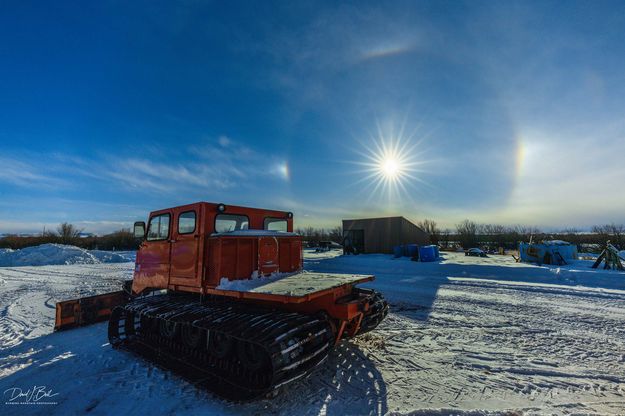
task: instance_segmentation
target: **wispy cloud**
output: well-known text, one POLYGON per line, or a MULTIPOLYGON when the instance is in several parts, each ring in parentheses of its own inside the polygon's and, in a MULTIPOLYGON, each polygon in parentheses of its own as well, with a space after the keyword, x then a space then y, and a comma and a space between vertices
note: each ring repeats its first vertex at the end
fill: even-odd
POLYGON ((46 188, 63 186, 67 183, 63 178, 56 177, 46 168, 46 164, 39 161, 36 164, 29 161, 16 158, 0 157, 0 183, 3 183, 26 188, 46 188))
POLYGON ((105 175, 109 178, 135 190, 147 192, 152 191, 171 192, 179 190, 181 186, 187 187, 214 188, 223 189, 232 186, 233 182, 223 175, 221 171, 214 166, 191 163, 168 163, 139 159, 130 158, 113 161, 112 170, 105 175))
POLYGON ((200 157, 203 163, 214 167, 221 174, 230 178, 247 178, 259 176, 263 177, 274 177, 280 179, 288 179, 288 166, 286 161, 277 154, 262 153, 228 137, 223 135, 218 138, 217 143, 210 141, 202 145, 195 145, 190 148, 190 153, 200 157))
POLYGON ((288 180, 288 165, 284 159, 257 151, 222 134, 216 139, 206 139, 202 144, 189 146, 181 154, 171 155, 166 153, 150 152, 150 157, 131 157, 109 154, 89 157, 58 153, 49 155, 33 153, 27 155, 0 158, 0 181, 25 190, 33 188, 77 189, 87 187, 90 182, 109 183, 113 189, 147 193, 155 192, 174 194, 184 190, 192 190, 197 193, 249 186, 258 179, 277 180, 288 180))
POLYGON ((359 67, 368 64, 375 64, 377 60, 414 52, 430 46, 423 43, 429 29, 421 22, 416 23, 415 19, 408 16, 404 7, 365 7, 344 4, 336 7, 318 9, 304 25, 293 26, 268 26, 260 39, 248 39, 241 47, 249 53, 256 54, 272 62, 271 71, 259 73, 258 82, 265 86, 274 86, 286 95, 291 103, 304 108, 313 107, 321 102, 326 106, 333 103, 332 109, 345 111, 344 101, 349 102, 360 95, 357 91, 340 91, 345 97, 337 102, 336 83, 344 86, 352 83, 355 79, 345 74, 352 73, 361 78, 360 88, 370 89, 380 82, 367 83, 370 79, 379 78, 380 72, 359 67))

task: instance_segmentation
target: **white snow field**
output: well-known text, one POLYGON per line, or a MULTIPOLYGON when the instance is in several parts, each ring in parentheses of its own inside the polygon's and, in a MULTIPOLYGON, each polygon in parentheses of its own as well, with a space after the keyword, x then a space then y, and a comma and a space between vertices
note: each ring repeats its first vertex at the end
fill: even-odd
POLYGON ((113 350, 107 342, 106 323, 52 334, 55 301, 116 289, 120 281, 132 277, 133 263, 124 263, 0 268, 0 394, 5 394, 0 403, 0 415, 46 414, 147 415, 176 414, 275 415, 356 415, 409 414, 416 415, 625 414, 625 273, 588 269, 592 261, 579 261, 567 267, 541 267, 515 262, 510 256, 466 257, 461 253, 446 253, 440 262, 420 263, 384 255, 340 256, 338 251, 319 253, 305 252, 306 268, 313 271, 376 275, 376 281, 365 285, 382 291, 391 303, 391 313, 378 329, 358 339, 340 344, 327 360, 310 378, 290 386, 274 399, 241 404, 227 402, 127 352, 113 350), (6 405, 7 397, 18 388, 26 391, 36 386, 52 392, 41 405, 6 405))

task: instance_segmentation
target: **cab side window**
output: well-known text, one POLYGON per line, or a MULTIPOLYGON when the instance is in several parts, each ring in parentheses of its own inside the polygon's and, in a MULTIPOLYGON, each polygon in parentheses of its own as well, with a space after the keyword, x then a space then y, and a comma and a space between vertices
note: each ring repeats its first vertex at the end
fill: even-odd
POLYGON ((168 238, 169 234, 170 214, 161 214, 151 218, 148 227, 147 240, 150 241, 164 240, 168 238))
POLYGON ((216 216, 215 225, 215 233, 233 232, 231 231, 247 230, 249 227, 249 220, 247 216, 242 215, 220 214, 216 216))
POLYGON ((178 234, 189 234, 194 232, 196 228, 196 215, 195 211, 187 211, 189 212, 184 212, 179 215, 178 220, 178 234))
POLYGON ((278 218, 274 218, 266 217, 264 220, 264 229, 266 230, 277 231, 281 231, 286 232, 287 230, 287 220, 278 218))

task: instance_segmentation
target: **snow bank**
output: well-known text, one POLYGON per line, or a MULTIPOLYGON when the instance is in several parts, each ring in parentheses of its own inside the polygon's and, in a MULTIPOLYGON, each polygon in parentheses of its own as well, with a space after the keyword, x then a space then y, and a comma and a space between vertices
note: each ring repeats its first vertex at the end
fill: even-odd
POLYGON ((542 243, 546 245, 571 245, 570 243, 562 240, 546 240, 542 242, 542 243))
POLYGON ((23 266, 58 265, 81 264, 119 263, 132 261, 128 253, 124 251, 124 255, 113 252, 93 250, 95 251, 90 251, 74 246, 58 244, 44 244, 37 246, 24 248, 19 250, 5 249, 0 250, 0 267, 23 266))
POLYGON ((135 262, 136 258, 136 251, 114 251, 92 250, 87 251, 94 256, 102 263, 108 263, 131 262, 135 262))

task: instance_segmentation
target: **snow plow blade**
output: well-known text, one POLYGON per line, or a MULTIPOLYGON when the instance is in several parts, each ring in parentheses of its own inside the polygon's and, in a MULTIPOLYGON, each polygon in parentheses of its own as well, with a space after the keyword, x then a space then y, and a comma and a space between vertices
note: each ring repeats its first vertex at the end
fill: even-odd
POLYGON ((94 323, 108 320, 114 308, 128 302, 128 295, 124 290, 120 291, 59 302, 56 305, 55 331, 87 325, 94 323))

